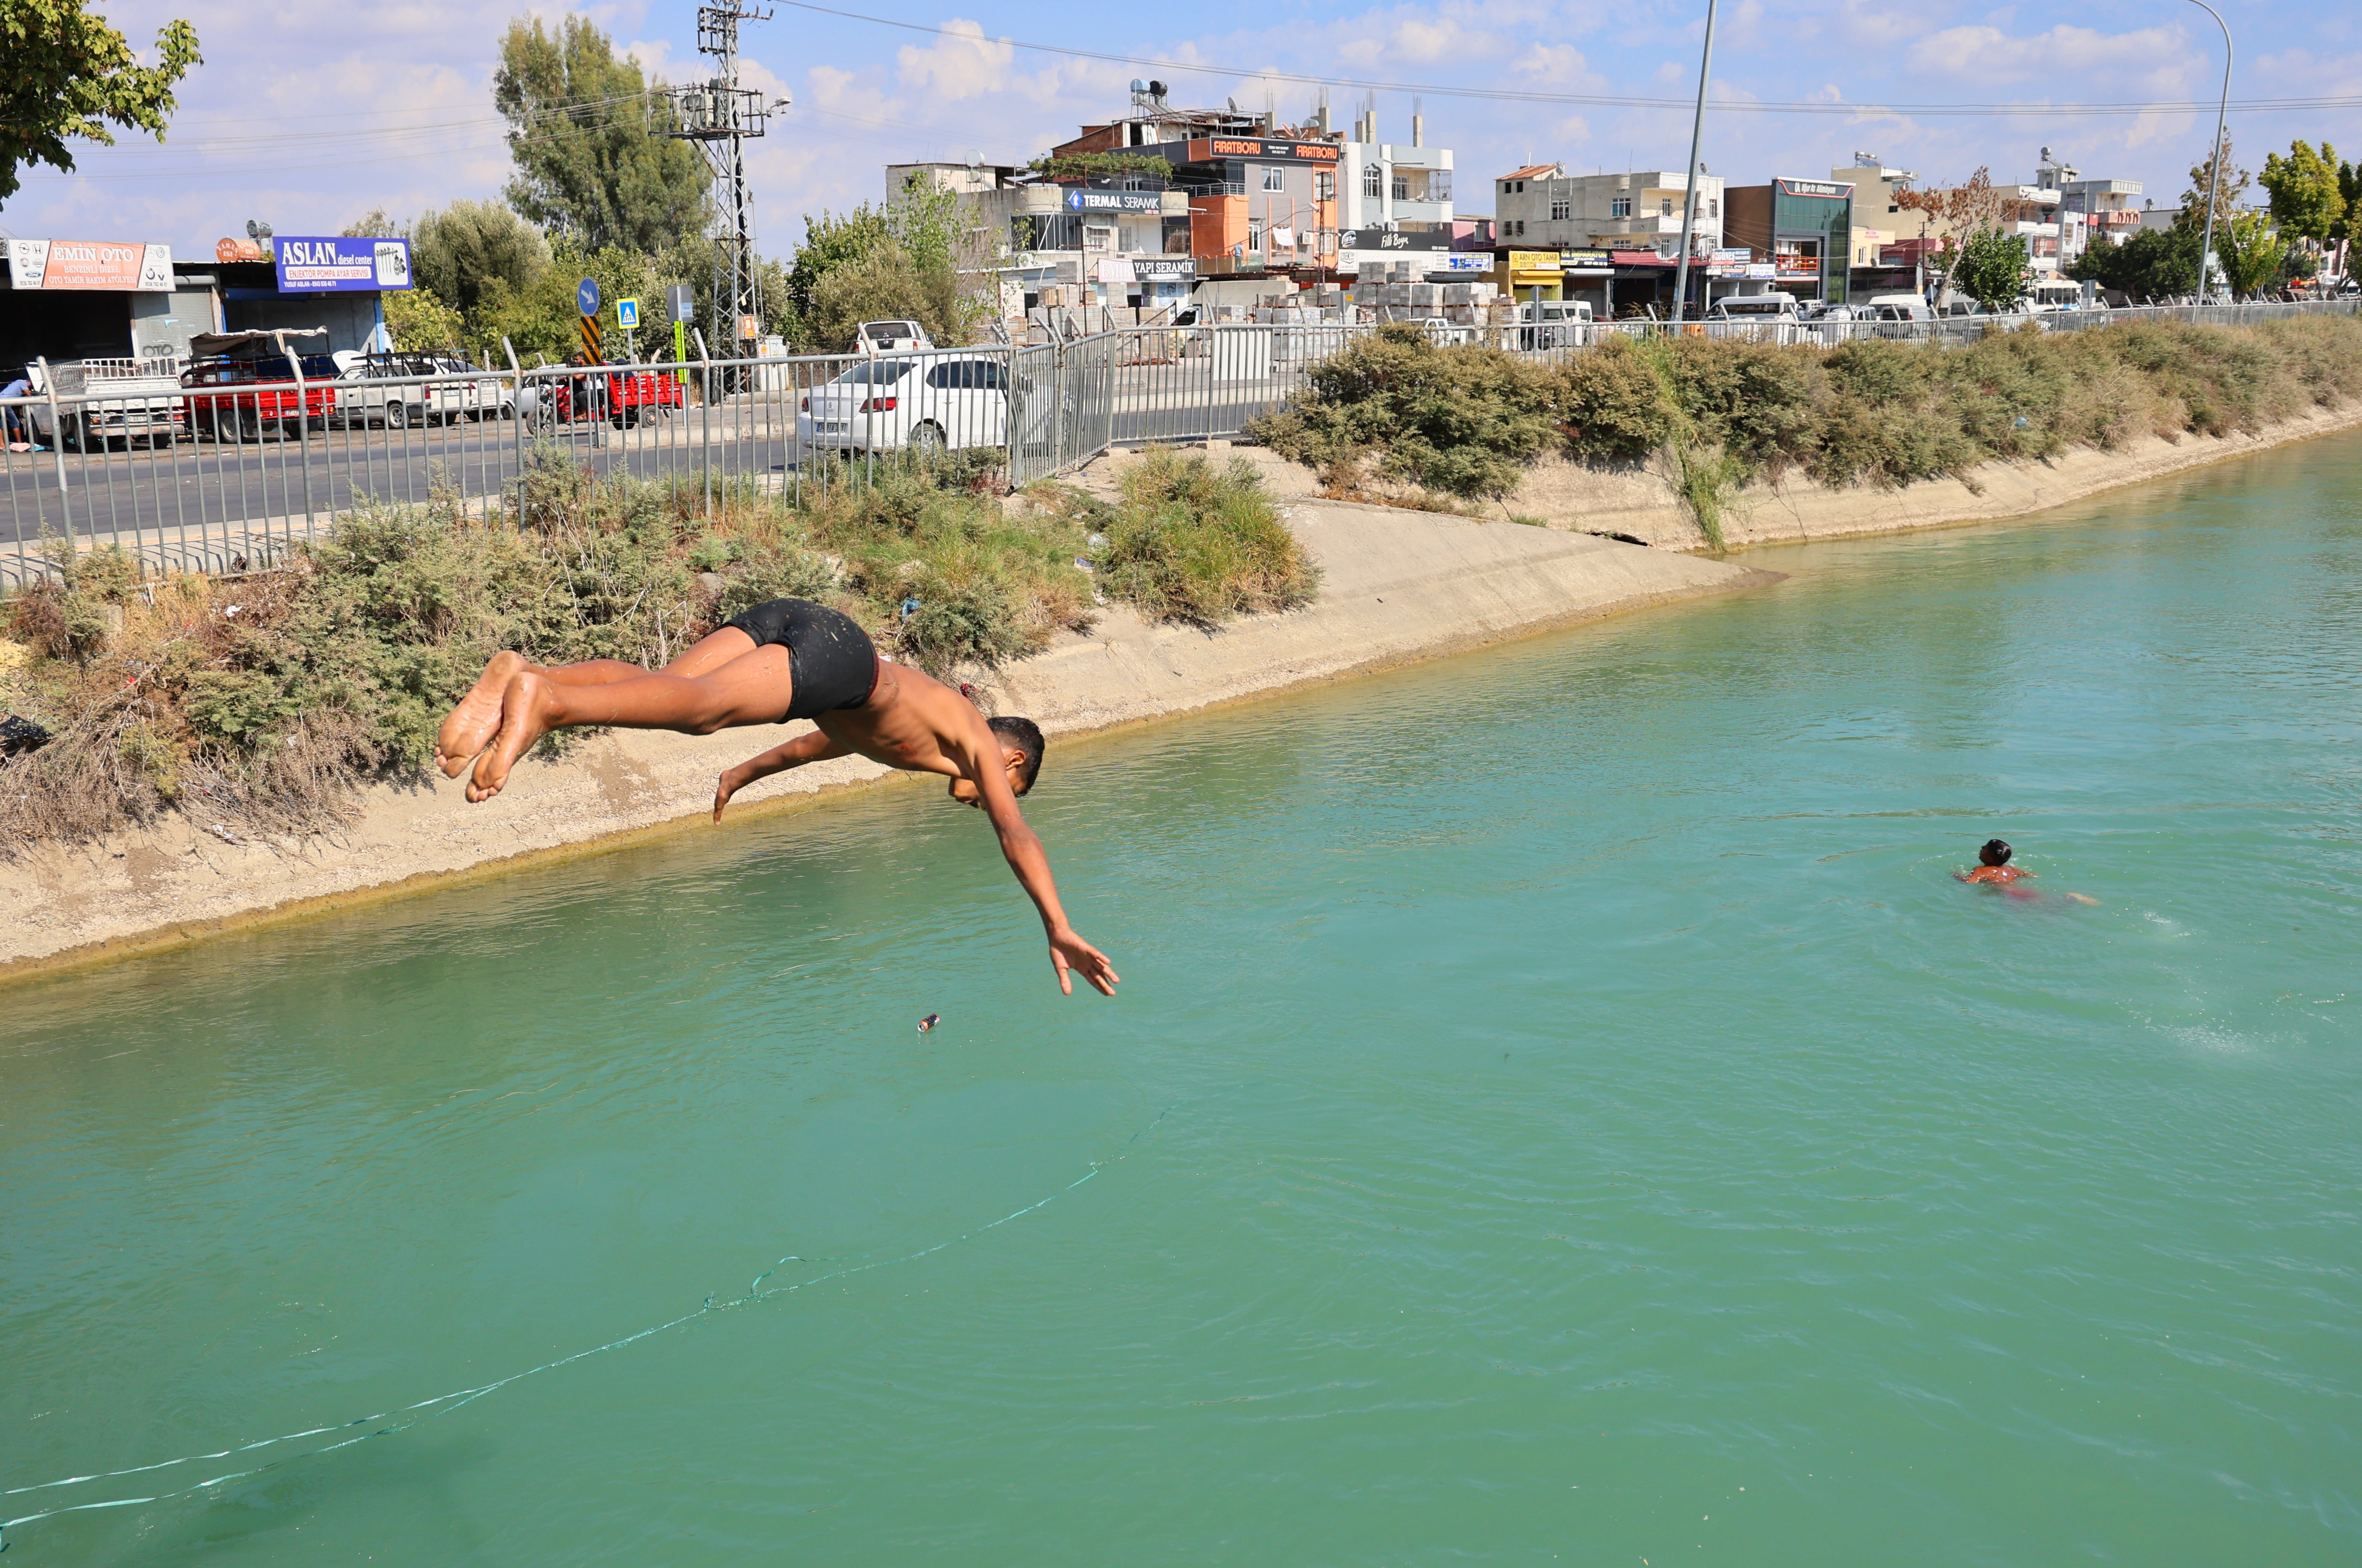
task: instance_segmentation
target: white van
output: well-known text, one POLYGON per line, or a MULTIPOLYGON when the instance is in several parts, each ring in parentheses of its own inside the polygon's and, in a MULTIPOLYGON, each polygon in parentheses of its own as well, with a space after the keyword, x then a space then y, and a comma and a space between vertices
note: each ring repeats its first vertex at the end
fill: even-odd
POLYGON ((1784 292, 1775 291, 1754 294, 1728 296, 1713 302, 1707 316, 1706 330, 1710 336, 1786 344, 1797 342, 1802 328, 1795 297, 1784 292))
POLYGON ((1518 347, 1523 351, 1584 347, 1591 341, 1595 314, 1593 305, 1585 301, 1531 300, 1518 304, 1518 347))
POLYGON ((855 350, 866 355, 927 351, 935 348, 923 326, 916 321, 901 319, 862 322, 856 329, 855 350))

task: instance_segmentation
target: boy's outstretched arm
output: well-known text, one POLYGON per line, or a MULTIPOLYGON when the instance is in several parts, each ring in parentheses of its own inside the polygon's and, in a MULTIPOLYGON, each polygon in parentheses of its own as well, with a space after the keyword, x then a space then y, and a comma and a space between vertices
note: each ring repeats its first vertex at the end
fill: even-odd
POLYGON ((816 729, 725 770, 719 778, 713 809, 713 822, 719 823, 727 802, 738 790, 761 778, 812 762, 850 755, 851 750, 816 729))
POLYGON ((1120 979, 1107 956, 1071 929, 1062 908, 1044 849, 1038 836, 1023 820, 1005 775, 998 766, 987 766, 977 780, 982 807, 998 834, 1003 853, 1018 879, 1036 905, 1044 924, 1054 970, 1063 993, 1072 995, 1071 971, 1077 972, 1103 995, 1113 996, 1120 979))

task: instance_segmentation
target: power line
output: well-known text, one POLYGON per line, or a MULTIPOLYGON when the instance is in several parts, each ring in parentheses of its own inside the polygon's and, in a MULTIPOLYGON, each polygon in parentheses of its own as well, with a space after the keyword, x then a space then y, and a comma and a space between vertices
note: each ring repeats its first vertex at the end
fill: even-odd
MULTIPOLYGON (((1685 100, 1616 94, 1580 94, 1352 79, 1330 75, 1237 67, 1199 61, 1177 61, 1035 43, 903 21, 814 4, 811 0, 775 0, 778 3, 816 14, 947 39, 977 46, 996 47, 1184 73, 1280 82, 1363 91, 1428 94, 1471 99, 1607 107, 1680 109, 1689 106, 1685 100)), ((2196 102, 1909 104, 1885 102, 1715 101, 1711 106, 1722 111, 1848 116, 1876 113, 1935 116, 2100 116, 2198 112, 2207 105, 2196 102)), ((2362 108, 2362 95, 2328 95, 2313 97, 2232 100, 2231 108, 2246 113, 2362 108)))

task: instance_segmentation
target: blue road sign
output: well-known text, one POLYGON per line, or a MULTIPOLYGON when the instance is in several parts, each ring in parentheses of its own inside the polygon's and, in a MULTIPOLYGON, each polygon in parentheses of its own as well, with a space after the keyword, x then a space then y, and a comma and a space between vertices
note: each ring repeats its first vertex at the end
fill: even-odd
POLYGON ((621 330, 635 330, 639 325, 639 302, 632 297, 616 301, 617 324, 621 330))
POLYGON ((591 316, 597 314, 601 298, 597 280, 585 276, 579 282, 577 297, 580 314, 585 316, 591 316))

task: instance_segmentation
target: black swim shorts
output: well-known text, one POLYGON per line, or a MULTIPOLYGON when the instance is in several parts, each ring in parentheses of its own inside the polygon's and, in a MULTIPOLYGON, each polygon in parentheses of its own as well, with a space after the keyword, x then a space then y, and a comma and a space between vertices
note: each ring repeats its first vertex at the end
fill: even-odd
POLYGON ((856 709, 866 705, 877 679, 877 657, 871 640, 856 623, 835 610, 800 599, 781 598, 757 605, 725 624, 751 636, 758 647, 776 644, 789 649, 791 687, 790 703, 781 721, 812 718, 826 712, 856 709))

